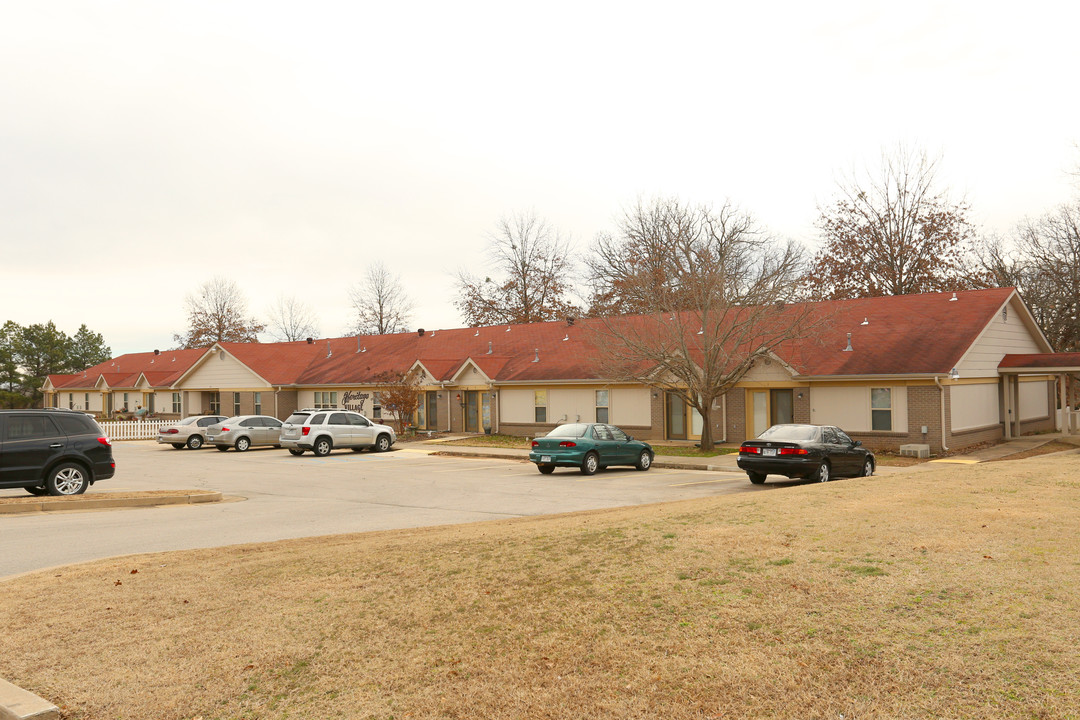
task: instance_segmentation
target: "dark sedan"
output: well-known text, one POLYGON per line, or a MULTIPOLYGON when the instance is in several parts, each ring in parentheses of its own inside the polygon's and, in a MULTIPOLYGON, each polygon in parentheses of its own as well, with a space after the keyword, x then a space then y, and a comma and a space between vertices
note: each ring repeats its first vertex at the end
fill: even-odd
POLYGON ((529 460, 537 464, 540 473, 551 474, 557 466, 576 467, 584 474, 591 475, 601 468, 613 465, 631 465, 640 470, 648 470, 651 466, 654 455, 651 445, 634 439, 616 426, 598 423, 573 423, 558 426, 544 437, 533 439, 529 460))
POLYGON ((797 424, 783 424, 770 427, 755 439, 745 441, 740 448, 737 466, 746 471, 752 484, 763 484, 768 474, 784 475, 789 478, 803 478, 826 482, 834 477, 871 476, 877 464, 873 453, 863 447, 860 441, 854 441, 838 427, 797 424))

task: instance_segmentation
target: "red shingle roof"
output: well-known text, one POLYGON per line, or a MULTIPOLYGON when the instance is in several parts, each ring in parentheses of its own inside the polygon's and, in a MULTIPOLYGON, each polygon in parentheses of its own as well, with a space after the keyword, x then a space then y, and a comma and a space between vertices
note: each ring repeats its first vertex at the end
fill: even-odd
POLYGON ((1080 366, 1080 352, 1066 353, 1020 354, 1008 354, 1004 356, 998 367, 1005 369, 1013 369, 1036 368, 1044 369, 1053 368, 1067 368, 1080 366))

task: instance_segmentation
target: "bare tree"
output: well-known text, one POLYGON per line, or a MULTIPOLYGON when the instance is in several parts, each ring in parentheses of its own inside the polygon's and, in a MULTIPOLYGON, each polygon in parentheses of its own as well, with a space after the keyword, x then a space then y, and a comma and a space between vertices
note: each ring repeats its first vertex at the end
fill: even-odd
POLYGON ((569 259, 571 243, 533 213, 529 212, 502 218, 490 240, 490 263, 501 276, 494 279, 489 275, 482 280, 463 269, 457 274, 458 298, 455 302, 467 324, 478 326, 506 323, 526 323, 546 321, 579 314, 567 297, 571 287, 573 270, 569 259))
POLYGON ((701 448, 708 450, 714 446, 711 418, 714 402, 732 388, 758 360, 767 357, 778 345, 804 336, 824 320, 807 305, 785 305, 795 294, 803 269, 801 248, 793 243, 780 243, 758 230, 750 216, 727 204, 717 211, 705 206, 692 207, 674 199, 658 199, 646 205, 640 202, 623 215, 617 234, 601 237, 589 265, 595 288, 608 289, 615 306, 632 309, 640 315, 602 316, 593 340, 602 358, 601 374, 614 380, 642 383, 676 395, 699 413, 703 421, 701 448))
POLYGON ((356 313, 354 326, 352 331, 357 334, 386 334, 404 331, 414 305, 406 294, 399 278, 391 274, 382 262, 377 261, 368 267, 364 280, 349 290, 350 300, 356 313))
POLYGON ((840 197, 832 205, 821 208, 818 223, 825 244, 814 257, 807 279, 810 296, 823 299, 838 299, 919 293, 972 287, 965 275, 965 266, 975 232, 967 217, 969 207, 964 202, 954 203, 937 186, 937 161, 928 159, 925 153, 913 153, 900 148, 892 155, 883 154, 881 168, 876 175, 869 173, 861 180, 854 177, 840 183, 840 197))
POLYGON ((276 341, 298 341, 310 337, 315 337, 319 335, 319 330, 314 316, 310 308, 294 296, 287 296, 282 293, 268 311, 269 320, 268 331, 276 341))
POLYGON ((173 335, 180 348, 194 348, 207 347, 216 342, 258 342, 258 334, 266 328, 254 318, 247 316, 247 302, 235 282, 218 275, 200 286, 196 294, 187 296, 185 300, 189 325, 187 333, 173 335))
POLYGON ((1080 351, 1080 258, 1080 201, 1073 201, 1035 220, 1027 220, 1020 226, 1018 244, 1022 282, 1020 288, 1031 305, 1049 340, 1057 351, 1080 351))

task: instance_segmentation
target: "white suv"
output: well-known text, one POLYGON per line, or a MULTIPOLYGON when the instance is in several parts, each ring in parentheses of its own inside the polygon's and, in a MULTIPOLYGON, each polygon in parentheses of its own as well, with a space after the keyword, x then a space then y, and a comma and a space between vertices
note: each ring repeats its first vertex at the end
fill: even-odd
POLYGON ((318 457, 326 456, 335 448, 348 448, 356 452, 369 448, 381 452, 387 451, 396 441, 396 433, 390 426, 374 423, 359 413, 336 409, 306 409, 295 411, 281 426, 280 445, 294 455, 301 455, 309 449, 318 457))

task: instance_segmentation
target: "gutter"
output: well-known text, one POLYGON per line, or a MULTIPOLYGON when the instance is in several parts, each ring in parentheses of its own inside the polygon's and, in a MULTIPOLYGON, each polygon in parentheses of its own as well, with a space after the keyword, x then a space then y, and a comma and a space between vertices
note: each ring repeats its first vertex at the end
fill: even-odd
POLYGON ((940 382, 939 377, 935 375, 933 379, 940 391, 941 434, 942 438, 942 452, 948 452, 949 448, 946 444, 945 408, 945 398, 944 387, 940 382))

